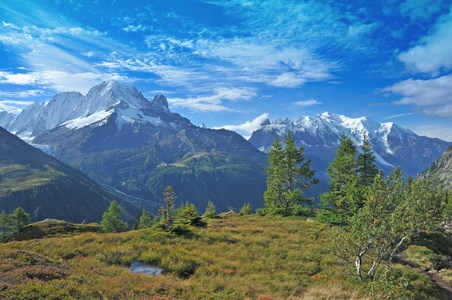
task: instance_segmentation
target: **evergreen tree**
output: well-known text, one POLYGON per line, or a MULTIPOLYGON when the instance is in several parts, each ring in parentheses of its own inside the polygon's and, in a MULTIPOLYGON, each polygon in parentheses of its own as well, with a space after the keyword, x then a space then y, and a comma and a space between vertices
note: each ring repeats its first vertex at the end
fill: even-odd
POLYGON ((312 199, 304 198, 303 191, 310 188, 311 184, 315 184, 319 181, 314 178, 315 170, 311 170, 310 166, 311 162, 310 160, 305 161, 304 149, 296 147, 295 140, 289 132, 285 141, 285 148, 284 150, 281 143, 277 135, 272 145, 272 148, 268 155, 268 161, 269 165, 266 169, 267 175, 267 189, 264 194, 265 203, 267 210, 271 214, 278 214, 286 216, 297 214, 305 214, 304 208, 303 204, 312 204, 312 199))
POLYGON ((246 204, 244 204, 239 214, 240 215, 250 215, 252 211, 252 207, 250 203, 246 204))
POLYGON ((321 195, 321 199, 324 210, 318 213, 318 219, 323 222, 343 225, 347 223, 347 219, 355 213, 359 208, 362 201, 362 193, 359 186, 359 176, 357 173, 358 162, 356 157, 357 153, 356 147, 351 139, 343 134, 340 139, 340 143, 337 150, 335 158, 327 170, 329 177, 328 181, 330 182, 329 192, 321 195))
POLYGON ((132 230, 138 230, 139 229, 139 225, 137 221, 138 220, 134 220, 134 224, 133 225, 132 230))
POLYGON ((194 204, 190 204, 186 203, 188 204, 183 205, 184 209, 182 211, 179 207, 177 217, 177 223, 185 224, 189 225, 202 227, 207 225, 202 219, 199 215, 198 211, 195 205, 194 204))
POLYGON ((264 197, 265 205, 271 212, 275 211, 283 205, 284 201, 283 197, 284 175, 283 166, 284 154, 284 150, 277 134, 274 140, 270 151, 268 154, 268 162, 269 166, 265 168, 267 177, 266 181, 267 185, 267 189, 264 193, 264 197))
POLYGON ((375 163, 376 159, 372 151, 372 146, 365 132, 363 138, 363 143, 361 146, 362 153, 358 154, 358 166, 357 171, 360 176, 359 182, 361 186, 369 186, 372 184, 375 177, 379 172, 377 167, 375 163))
POLYGON ((214 204, 209 200, 204 214, 204 217, 211 218, 215 218, 217 216, 216 212, 216 208, 214 204))
POLYGON ((13 231, 17 231, 30 223, 30 215, 24 211, 21 207, 18 207, 17 209, 13 211, 13 213, 9 216, 11 223, 13 231))
POLYGON ((140 218, 140 223, 139 228, 143 229, 144 228, 148 228, 152 226, 153 225, 153 221, 149 214, 148 214, 144 209, 140 218))
POLYGON ((113 201, 110 206, 107 210, 102 216, 101 225, 104 231, 108 233, 115 232, 123 232, 128 230, 128 226, 126 222, 125 222, 121 219, 122 211, 116 201, 113 201))
POLYGON ((166 209, 162 206, 159 211, 162 215, 163 223, 166 231, 169 231, 171 226, 174 224, 176 214, 176 210, 174 202, 177 197, 171 186, 167 186, 165 189, 164 196, 165 196, 164 201, 166 204, 166 209))
POLYGON ((6 236, 11 225, 11 221, 10 216, 5 213, 5 211, 2 211, 1 215, 0 213, 0 230, 3 237, 6 236))

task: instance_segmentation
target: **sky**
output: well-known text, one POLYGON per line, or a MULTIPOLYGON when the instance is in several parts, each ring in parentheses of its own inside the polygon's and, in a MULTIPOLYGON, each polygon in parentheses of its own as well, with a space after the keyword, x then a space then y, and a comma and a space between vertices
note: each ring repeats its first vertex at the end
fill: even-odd
POLYGON ((115 80, 136 86, 150 101, 157 94, 163 94, 168 98, 170 110, 190 119, 193 124, 215 128, 224 127, 248 136, 267 118, 271 121, 288 118, 295 121, 303 116, 313 116, 327 111, 354 118, 365 116, 379 122, 393 122, 419 134, 452 141, 452 0, 344 0, 338 1, 326 0, 116 0, 0 0, 0 109, 17 114, 32 102, 48 101, 58 92, 78 91, 85 95, 91 87, 106 80, 115 80))

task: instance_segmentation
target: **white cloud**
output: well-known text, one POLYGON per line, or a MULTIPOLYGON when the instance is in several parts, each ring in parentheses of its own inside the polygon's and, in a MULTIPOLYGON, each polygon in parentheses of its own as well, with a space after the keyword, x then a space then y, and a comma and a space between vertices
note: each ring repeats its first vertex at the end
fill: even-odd
POLYGON ((432 34, 424 37, 420 40, 417 45, 405 52, 399 54, 398 58, 410 68, 416 71, 426 73, 437 74, 441 69, 450 70, 452 67, 452 17, 452 5, 449 13, 438 21, 432 34))
POLYGON ((171 98, 167 101, 172 105, 176 107, 184 107, 189 108, 196 111, 215 111, 213 112, 222 111, 233 111, 233 110, 223 105, 223 100, 233 101, 237 101, 248 100, 258 95, 256 93, 253 89, 245 88, 226 88, 222 87, 214 89, 215 94, 207 96, 200 96, 192 98, 171 98))
POLYGON ((323 102, 320 102, 314 99, 310 99, 310 100, 294 102, 291 104, 295 106, 305 107, 315 105, 323 104, 323 102))
POLYGON ((452 74, 433 79, 426 80, 414 79, 409 79, 398 83, 382 90, 382 92, 390 92, 405 96, 400 100, 392 103, 399 105, 407 104, 419 106, 424 106, 444 104, 452 102, 452 74))
POLYGON ((452 142, 452 127, 447 127, 436 125, 421 125, 416 127, 412 130, 417 134, 423 136, 434 137, 447 141, 452 142))
MULTIPOLYGON (((0 91, 0 97, 15 98, 28 98, 38 96, 44 94, 46 94, 46 92, 42 90, 28 90, 24 91, 10 92, 4 91, 0 91)), ((1 73, 0 71, 0 75, 1 77, 1 73)))
POLYGON ((389 116, 383 119, 386 120, 387 120, 400 117, 409 116, 415 114, 413 113, 405 113, 401 114, 398 114, 389 116))
POLYGON ((0 83, 6 84, 27 85, 35 86, 36 85, 49 86, 59 92, 72 91, 77 91, 85 94, 95 83, 99 83, 106 80, 119 80, 124 82, 128 82, 131 80, 127 78, 114 73, 92 73, 88 72, 82 73, 73 73, 62 71, 47 71, 23 73, 11 73, 0 71, 0 83))
POLYGON ((178 98, 169 99, 169 101, 172 105, 177 106, 190 108, 194 110, 201 111, 214 111, 233 110, 222 105, 224 100, 234 101, 243 100, 248 100, 252 97, 256 97, 256 93, 253 90, 244 88, 245 89, 233 88, 217 88, 214 95, 206 96, 200 96, 193 98, 188 98, 184 99, 178 98))
POLYGON ((368 34, 377 29, 379 25, 379 23, 363 24, 356 23, 358 24, 349 25, 347 32, 347 37, 356 37, 363 34, 368 34))
POLYGON ((243 131, 250 134, 259 129, 264 121, 268 119, 269 114, 268 113, 264 113, 253 120, 251 121, 246 121, 245 123, 238 125, 226 125, 218 127, 214 127, 214 129, 225 129, 235 131, 243 131))
POLYGON ((402 14, 407 15, 412 19, 415 20, 417 19, 424 20, 429 18, 436 13, 441 9, 441 0, 406 0, 400 7, 402 14))
POLYGON ((18 115, 22 110, 34 102, 28 101, 22 101, 4 100, 0 100, 0 111, 5 111, 18 115))

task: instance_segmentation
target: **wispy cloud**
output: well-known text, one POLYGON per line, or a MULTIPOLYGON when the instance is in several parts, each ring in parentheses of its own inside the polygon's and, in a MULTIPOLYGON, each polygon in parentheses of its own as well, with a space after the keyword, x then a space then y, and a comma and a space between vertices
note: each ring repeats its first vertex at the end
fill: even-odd
POLYGON ((398 83, 382 90, 382 92, 390 92, 404 96, 401 100, 395 101, 392 104, 401 105, 412 105, 416 107, 424 107, 421 109, 416 109, 421 113, 433 117, 452 118, 452 74, 439 77, 438 78, 425 80, 416 79, 409 79, 398 83))
POLYGON ((417 45, 407 51, 400 53, 398 58, 410 68, 416 71, 420 72, 436 74, 442 69, 449 70, 452 68, 452 18, 452 5, 449 12, 449 13, 441 18, 438 21, 433 32, 429 35, 424 37, 418 41, 417 45))
POLYGON ((253 120, 251 121, 246 121, 245 123, 238 125, 226 125, 218 127, 214 127, 214 129, 225 129, 235 131, 242 131, 247 133, 250 134, 259 129, 264 121, 268 119, 269 114, 268 113, 264 113, 253 120))
POLYGON ((413 131, 422 136, 434 137, 442 139, 447 141, 452 142, 452 127, 448 127, 436 125, 421 125, 414 128, 413 131))
POLYGON ((415 113, 405 113, 401 114, 398 114, 389 116, 383 119, 386 120, 387 120, 401 117, 413 115, 415 113))
POLYGON ((231 101, 248 100, 253 97, 258 96, 254 90, 246 88, 218 88, 215 90, 215 94, 206 96, 199 96, 191 98, 173 98, 167 99, 172 106, 189 108, 195 111, 233 111, 233 109, 229 108, 224 105, 224 101, 231 101))
MULTIPOLYGON (((46 94, 48 93, 42 90, 25 90, 23 91, 12 92, 4 91, 0 91, 0 97, 13 98, 26 98, 35 97, 41 95, 46 94)), ((1 77, 1 73, 0 71, 0 75, 1 77)))
POLYGON ((6 111, 10 113, 16 114, 16 115, 20 113, 22 110, 34 102, 28 101, 24 101, 4 100, 0 100, 0 111, 6 111))
POLYGON ((442 0, 407 0, 401 4, 400 7, 402 14, 407 15, 413 20, 424 20, 429 18, 440 11, 442 7, 442 0))
POLYGON ((320 102, 314 99, 309 99, 311 100, 301 101, 293 102, 292 105, 300 107, 305 107, 315 105, 323 104, 323 102, 320 102))
POLYGON ((390 92, 404 96, 401 100, 393 102, 394 104, 401 105, 408 104, 418 106, 424 106, 446 104, 452 102, 452 74, 433 79, 426 80, 416 79, 409 79, 398 83, 382 90, 382 92, 390 92))
MULTIPOLYGON (((26 73, 13 73, 0 71, 0 83, 7 84, 21 85, 25 86, 29 85, 32 86, 38 85, 45 86, 50 86, 57 91, 63 92, 66 91, 78 91, 85 94, 93 85, 93 82, 100 82, 106 80, 119 80, 124 82, 128 82, 131 80, 126 77, 113 73, 109 74, 97 73, 92 73, 88 72, 84 73, 73 73, 65 71, 38 71, 26 73)), ((23 91, 24 95, 26 95, 27 91, 23 91)), ((35 95, 29 94, 30 97, 35 95)))

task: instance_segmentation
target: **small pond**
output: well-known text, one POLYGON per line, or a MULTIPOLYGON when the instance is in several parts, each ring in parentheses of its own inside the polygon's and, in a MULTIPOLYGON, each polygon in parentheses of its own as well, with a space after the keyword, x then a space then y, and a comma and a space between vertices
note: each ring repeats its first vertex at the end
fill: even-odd
POLYGON ((141 273, 149 275, 158 276, 162 275, 163 271, 162 269, 156 267, 150 266, 137 262, 133 262, 130 268, 131 272, 134 273, 141 273))

